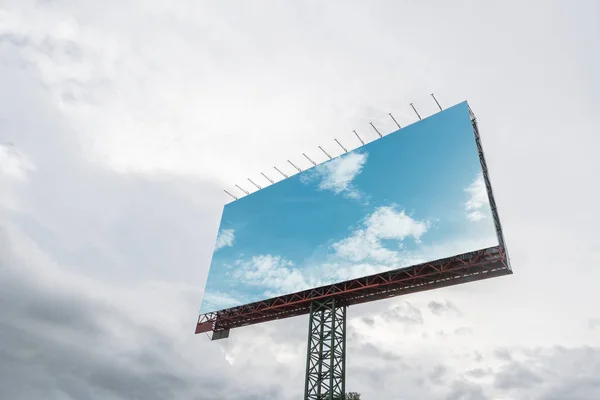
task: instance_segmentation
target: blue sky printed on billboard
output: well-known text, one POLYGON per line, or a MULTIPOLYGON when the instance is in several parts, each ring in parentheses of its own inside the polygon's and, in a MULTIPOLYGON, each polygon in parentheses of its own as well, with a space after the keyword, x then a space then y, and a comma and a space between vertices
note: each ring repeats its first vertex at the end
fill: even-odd
POLYGON ((498 245, 467 106, 464 102, 327 162, 291 177, 225 206, 200 311, 206 313, 320 286, 498 245))

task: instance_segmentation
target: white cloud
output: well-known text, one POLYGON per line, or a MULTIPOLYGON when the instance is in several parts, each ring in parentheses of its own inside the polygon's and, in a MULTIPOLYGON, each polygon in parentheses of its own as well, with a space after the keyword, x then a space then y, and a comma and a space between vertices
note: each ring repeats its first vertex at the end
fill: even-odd
POLYGON ((382 262, 393 262, 397 261, 397 252, 385 248, 378 237, 364 229, 361 229, 356 231, 350 236, 335 243, 332 246, 338 257, 355 262, 360 262, 364 260, 371 259, 382 262))
POLYGON ((248 284, 263 287, 269 295, 281 295, 303 290, 315 286, 316 282, 311 282, 306 278, 301 270, 294 268, 294 263, 279 256, 267 255, 253 256, 250 260, 236 260, 235 265, 236 269, 233 276, 243 281, 248 284))
POLYGON ((201 309, 220 310, 240 305, 245 303, 245 301, 239 298, 232 296, 231 293, 226 293, 215 291, 211 291, 209 292, 205 292, 202 302, 201 309))
POLYGON ((405 238, 412 237, 417 243, 430 226, 430 222, 416 220, 407 214, 396 206, 384 206, 377 209, 364 220, 363 227, 354 231, 352 235, 333 244, 332 246, 338 256, 344 259, 359 262, 370 259, 378 262, 393 263, 401 260, 401 254, 395 250, 390 250, 384 247, 381 240, 388 239, 397 240, 399 250, 405 238))
POLYGON ((231 247, 233 244, 235 240, 235 230, 233 229, 224 229, 219 232, 217 238, 215 247, 215 251, 219 250, 222 248, 227 247, 231 247))
POLYGON ((362 171, 367 160, 368 154, 366 153, 353 152, 339 157, 335 159, 319 165, 302 177, 304 182, 318 181, 318 188, 321 190, 329 190, 337 194, 342 194, 349 198, 359 198, 361 195, 357 188, 353 185, 353 181, 362 171))
POLYGON ((405 210, 401 210, 396 206, 384 206, 378 208, 373 214, 369 216, 366 222, 367 228, 367 232, 381 239, 393 239, 401 241, 407 237, 411 237, 418 241, 423 234, 427 231, 430 225, 429 221, 419 221, 406 214, 405 210))
POLYGON ((328 255, 325 259, 314 261, 308 265, 295 266, 295 263, 280 256, 267 254, 255 256, 248 260, 239 259, 234 262, 233 276, 247 284, 263 288, 264 297, 269 297, 286 294, 324 285, 379 273, 388 270, 413 265, 424 260, 416 257, 412 252, 402 251, 402 242, 409 237, 416 241, 427 231, 430 225, 429 221, 419 221, 406 214, 406 212, 394 205, 380 207, 364 219, 362 227, 354 231, 350 236, 332 244, 333 253, 328 255), (397 241, 397 249, 388 249, 383 245, 382 240, 391 240, 397 241))
POLYGON ((294 262, 280 256, 268 254, 258 255, 248 259, 238 259, 233 264, 233 277, 249 285, 260 287, 265 298, 291 293, 323 285, 369 275, 414 264, 422 261, 412 254, 401 249, 403 240, 410 238, 416 241, 427 231, 430 225, 428 221, 416 220, 394 205, 380 207, 364 219, 362 228, 356 230, 348 237, 332 245, 334 252, 323 260, 307 265, 296 266, 294 262), (397 240, 397 250, 386 249, 381 240, 397 240))
POLYGON ((0 144, 0 206, 15 211, 21 209, 22 205, 18 195, 18 186, 26 184, 28 179, 29 174, 35 170, 35 165, 27 155, 22 152, 17 150, 12 146, 7 146, 0 144))
POLYGON ((466 215, 469 220, 475 222, 486 218, 489 211, 488 207, 489 205, 489 200, 482 172, 479 173, 473 182, 466 188, 464 190, 469 196, 469 198, 465 204, 466 215))
POLYGON ((25 181, 29 173, 36 168, 30 159, 26 155, 10 146, 0 144, 0 174, 9 178, 20 181, 25 181))
POLYGON ((386 263, 368 263, 360 262, 356 263, 352 262, 344 262, 344 260, 337 260, 334 262, 326 263, 320 266, 320 274, 332 282, 340 282, 366 276, 372 275, 386 271, 390 269, 390 265, 386 263))

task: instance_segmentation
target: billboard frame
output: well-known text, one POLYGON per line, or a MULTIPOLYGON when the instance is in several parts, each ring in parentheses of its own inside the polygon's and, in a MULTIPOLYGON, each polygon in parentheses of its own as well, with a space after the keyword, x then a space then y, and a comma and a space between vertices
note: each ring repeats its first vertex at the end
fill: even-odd
POLYGON ((511 268, 496 204, 492 189, 476 117, 469 105, 468 107, 473 131, 499 245, 442 259, 311 289, 209 313, 202 314, 198 317, 195 334, 213 331, 213 340, 227 337, 230 329, 259 323, 302 315, 310 313, 312 302, 318 300, 323 301, 334 297, 339 305, 348 306, 406 294, 418 292, 512 274, 511 268))

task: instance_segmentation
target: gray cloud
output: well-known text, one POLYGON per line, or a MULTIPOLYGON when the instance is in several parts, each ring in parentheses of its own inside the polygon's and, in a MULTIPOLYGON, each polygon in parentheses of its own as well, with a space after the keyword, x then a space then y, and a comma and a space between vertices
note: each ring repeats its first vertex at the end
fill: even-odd
MULTIPOLYGON (((33 398, 41 396, 48 399, 83 398, 136 399, 195 398, 199 395, 204 399, 238 398, 243 399, 259 398, 267 392, 278 398, 284 398, 276 387, 240 389, 241 382, 225 382, 223 371, 232 370, 219 353, 219 347, 193 336, 193 325, 198 296, 189 294, 186 288, 174 283, 154 291, 147 292, 132 279, 122 288, 79 278, 71 272, 63 273, 53 268, 55 260, 50 253, 44 252, 36 255, 43 238, 32 235, 28 241, 14 221, 1 230, 0 246, 3 250, 0 262, 0 272, 3 282, 0 292, 0 314, 2 318, 0 330, 0 369, 4 378, 3 393, 10 398, 33 398), (163 329, 165 311, 182 315, 184 319, 169 327, 163 329), (135 296, 141 304, 146 304, 146 309, 139 308, 140 315, 133 314, 129 296, 135 296), (194 357, 212 361, 191 364, 192 360, 184 355, 195 347, 194 357), (166 309, 158 309, 156 295, 165 303, 166 309)), ((138 268, 134 264, 128 263, 129 268, 138 268)))
POLYGON ((386 319, 390 321, 398 321, 408 326, 415 325, 419 325, 423 324, 423 319, 421 311, 410 303, 409 301, 403 301, 394 305, 383 313, 382 312, 382 316, 386 319))
POLYGON ((369 316, 366 316, 362 318, 362 321, 366 324, 370 326, 373 326, 375 322, 373 317, 369 316))
POLYGON ((435 383, 437 384, 441 384, 443 383, 443 379, 447 372, 447 367, 446 367, 442 365, 437 365, 429 375, 430 380, 435 383))
POLYGON ((441 316, 445 315, 452 316, 457 316, 462 315, 460 311, 454 304, 449 301, 447 301, 444 303, 436 301, 432 301, 427 305, 430 311, 437 316, 441 316))
POLYGON ((476 379, 485 377, 486 376, 489 374, 489 371, 487 371, 481 368, 476 368, 466 372, 465 374, 473 378, 477 378, 476 379))
POLYGON ((466 327, 460 327, 455 330, 454 333, 456 335, 466 336, 472 334, 473 332, 474 331, 470 328, 466 327))
MULTIPOLYGON (((43 397, 51 399, 68 398, 155 398, 171 397, 189 391, 192 381, 182 377, 182 371, 170 370, 163 352, 173 350, 167 338, 161 336, 150 327, 146 329, 137 325, 116 308, 91 298, 78 296, 74 293, 57 292, 43 286, 43 282, 34 283, 30 276, 17 274, 22 264, 16 257, 9 257, 4 252, 2 262, 3 289, 0 293, 0 313, 3 317, 0 331, 2 347, 0 354, 3 380, 3 393, 10 398, 33 397, 44 392, 43 397), (153 346, 127 350, 118 348, 120 344, 111 343, 119 338, 110 329, 110 324, 120 324, 134 335, 138 335, 141 343, 158 345, 159 351, 153 346)), ((2 235, 0 243, 7 245, 6 235, 2 235)))
POLYGON ((226 381, 225 375, 236 369, 225 361, 220 347, 192 334, 201 292, 201 281, 205 278, 217 224, 215 212, 220 207, 217 186, 204 180, 164 175, 160 176, 125 175, 109 171, 84 160, 73 145, 75 134, 62 121, 61 114, 43 101, 44 94, 17 74, 1 85, 7 89, 0 96, 4 129, 15 134, 15 146, 32 160, 36 168, 27 175, 27 184, 13 189, 22 207, 17 211, 0 210, 0 275, 2 279, 0 290, 0 372, 4 378, 3 394, 11 398, 77 399, 82 398, 127 399, 201 398, 206 399, 237 398, 246 400, 266 396, 285 398, 278 386, 247 386, 243 380, 226 381), (27 108, 39 118, 34 121, 16 110, 27 108))
POLYGON ((496 375, 495 386, 503 389, 502 393, 508 393, 520 398, 528 396, 545 400, 557 400, 561 398, 576 399, 580 400, 597 398, 600 394, 600 372, 598 360, 600 360, 600 348, 568 348, 557 347, 553 348, 540 348, 522 353, 529 358, 521 361, 513 361, 503 367, 496 375))
POLYGON ((456 380, 451 386, 449 393, 445 396, 444 400, 484 400, 488 398, 485 396, 482 387, 474 383, 468 381, 456 380))
POLYGON ((528 388, 538 384, 543 381, 538 375, 529 368, 522 364, 517 362, 511 362, 506 366, 496 375, 495 382, 496 387, 500 389, 528 388))
POLYGON ((494 351, 494 355, 499 359, 506 361, 512 361, 512 356, 509 349, 503 348, 499 348, 494 351))
POLYGON ((350 345, 350 348, 360 353, 362 358, 368 358, 372 360, 372 362, 392 362, 399 365, 403 357, 388 350, 387 351, 367 342, 362 344, 358 346, 350 345))

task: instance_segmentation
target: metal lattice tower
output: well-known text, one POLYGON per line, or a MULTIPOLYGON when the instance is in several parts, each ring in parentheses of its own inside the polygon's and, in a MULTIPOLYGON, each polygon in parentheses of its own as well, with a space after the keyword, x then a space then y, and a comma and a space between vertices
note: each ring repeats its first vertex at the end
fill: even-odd
POLYGON ((346 306, 337 304, 335 298, 330 298, 322 301, 317 300, 311 301, 310 308, 306 376, 304 400, 343 400, 345 396, 345 354, 346 332, 346 306))

